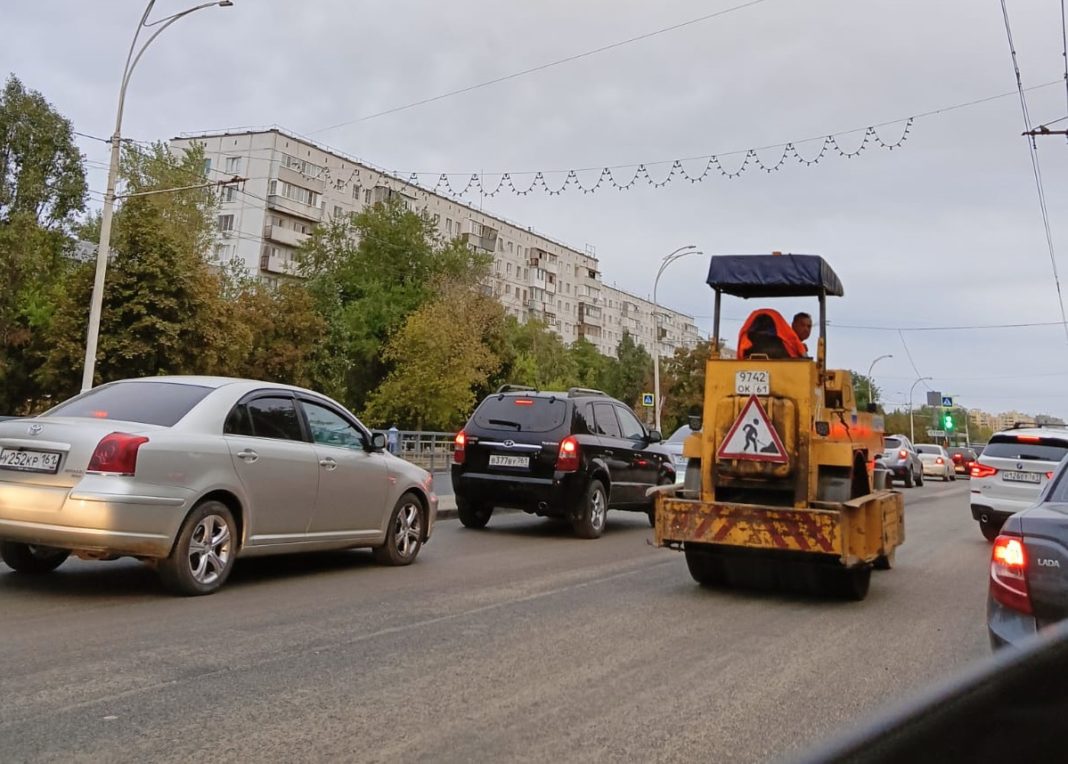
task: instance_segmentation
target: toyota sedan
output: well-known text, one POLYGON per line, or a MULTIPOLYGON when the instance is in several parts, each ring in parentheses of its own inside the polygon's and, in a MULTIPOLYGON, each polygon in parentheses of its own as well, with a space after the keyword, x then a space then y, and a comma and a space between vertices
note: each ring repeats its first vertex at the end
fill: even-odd
POLYGON ((237 557, 369 547, 377 561, 390 565, 409 565, 429 539, 438 508, 429 472, 385 452, 384 435, 373 434, 339 403, 309 390, 271 383, 211 377, 158 377, 110 382, 73 398, 36 417, 0 422, 0 556, 9 567, 22 574, 47 574, 72 554, 84 559, 113 559, 129 555, 153 565, 169 589, 185 595, 211 594, 225 582, 237 557))

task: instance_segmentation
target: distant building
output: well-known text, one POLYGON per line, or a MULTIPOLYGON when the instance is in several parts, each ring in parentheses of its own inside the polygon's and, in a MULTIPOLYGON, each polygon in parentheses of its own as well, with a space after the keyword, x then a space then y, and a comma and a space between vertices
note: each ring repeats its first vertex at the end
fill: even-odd
POLYGON ((220 262, 242 261, 250 272, 270 282, 296 275, 294 253, 317 225, 342 216, 350 216, 378 202, 396 198, 413 211, 426 211, 437 221, 440 233, 447 238, 461 237, 474 249, 494 255, 493 271, 482 287, 500 301, 508 313, 523 321, 542 320, 567 343, 586 337, 604 354, 613 354, 625 331, 650 352, 670 356, 676 348, 693 345, 701 338, 693 317, 660 305, 658 321, 651 301, 604 284, 599 262, 590 248, 581 251, 466 204, 417 186, 375 167, 279 129, 259 131, 207 133, 181 136, 170 141, 173 149, 185 149, 199 143, 205 147, 205 172, 211 181, 240 176, 248 179, 241 188, 224 187, 218 217, 219 243, 215 254, 220 262))

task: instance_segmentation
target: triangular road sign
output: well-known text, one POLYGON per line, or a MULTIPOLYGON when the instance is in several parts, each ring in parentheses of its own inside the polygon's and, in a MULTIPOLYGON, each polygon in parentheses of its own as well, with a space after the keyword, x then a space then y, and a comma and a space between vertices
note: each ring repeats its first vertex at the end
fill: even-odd
POLYGON ((788 463, 788 458, 785 449, 765 410, 755 394, 748 400, 717 451, 717 458, 761 461, 779 463, 788 463))

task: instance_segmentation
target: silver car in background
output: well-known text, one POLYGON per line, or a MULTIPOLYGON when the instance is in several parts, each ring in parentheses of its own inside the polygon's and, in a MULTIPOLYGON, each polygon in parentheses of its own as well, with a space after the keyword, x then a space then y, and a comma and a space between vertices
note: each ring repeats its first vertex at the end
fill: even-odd
POLYGON ((46 573, 56 568, 72 553, 84 559, 112 559, 128 555, 153 564, 170 590, 189 595, 212 593, 225 582, 237 557, 368 547, 381 564, 410 565, 430 535, 438 510, 430 473, 384 451, 384 435, 372 433, 339 403, 307 389, 270 383, 210 377, 156 377, 108 383, 73 398, 36 417, 0 422, 0 555, 11 568, 22 573, 46 573))
POLYGON ((956 475, 952 459, 947 451, 943 446, 935 444, 916 444, 915 448, 922 464, 922 471, 924 476, 936 477, 943 481, 956 481, 956 475))
POLYGON ((686 467, 688 462, 688 458, 683 456, 683 446, 685 439, 696 432, 687 425, 683 425, 672 434, 668 440, 664 441, 661 445, 667 449, 672 456, 675 466, 676 484, 683 484, 685 479, 686 467))

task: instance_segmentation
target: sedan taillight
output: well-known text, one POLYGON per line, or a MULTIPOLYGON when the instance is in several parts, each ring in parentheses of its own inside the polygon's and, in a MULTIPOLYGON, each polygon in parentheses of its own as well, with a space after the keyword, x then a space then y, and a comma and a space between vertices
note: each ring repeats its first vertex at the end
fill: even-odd
POLYGON ((1000 535, 996 540, 993 547, 990 571, 990 593, 994 600, 1009 608, 1025 614, 1031 614, 1032 610, 1026 573, 1027 555, 1025 546, 1022 540, 1016 537, 1000 535))
POLYGON ((136 470, 137 456, 140 446, 149 441, 147 437, 118 432, 114 432, 106 436, 98 443, 91 457, 86 472, 127 476, 135 475, 136 470))

